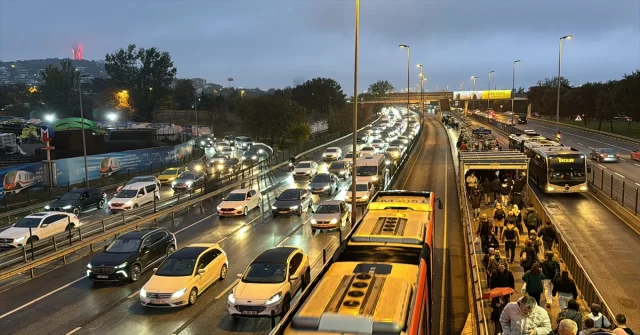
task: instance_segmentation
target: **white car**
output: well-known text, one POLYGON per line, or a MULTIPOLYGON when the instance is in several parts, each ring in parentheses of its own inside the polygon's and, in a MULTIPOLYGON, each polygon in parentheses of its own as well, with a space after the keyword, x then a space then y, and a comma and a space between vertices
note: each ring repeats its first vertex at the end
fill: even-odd
POLYGON ((42 212, 31 214, 22 218, 11 227, 0 232, 0 249, 20 248, 32 242, 44 239, 63 233, 69 229, 73 229, 81 225, 76 215, 72 213, 60 212, 42 212))
POLYGON ((298 247, 278 247, 265 251, 253 260, 244 273, 237 275, 240 280, 228 297, 228 311, 234 317, 271 317, 273 313, 278 316, 286 315, 290 307, 291 301, 298 291, 305 288, 309 284, 311 279, 310 264, 308 256, 298 247))
POLYGON ((379 150, 385 149, 384 148, 385 146, 385 142, 381 139, 375 139, 377 140, 373 140, 371 144, 373 147, 379 150))
POLYGON ((261 195, 256 190, 250 189, 238 189, 230 192, 217 207, 217 211, 220 217, 242 215, 246 216, 250 210, 260 207, 261 201, 261 195))
POLYGON ((377 153, 378 151, 375 147, 371 146, 366 146, 361 149, 361 153, 363 157, 367 156, 371 156, 377 153))
POLYGON ((120 191, 125 186, 140 182, 155 182, 157 186, 158 190, 161 186, 161 181, 155 176, 149 175, 151 176, 139 176, 135 177, 128 181, 125 185, 121 186, 120 186, 116 189, 116 193, 120 191))
POLYGON ((338 160, 342 159, 342 151, 340 148, 336 147, 328 147, 323 154, 323 159, 324 161, 333 160, 338 160))
MULTIPOLYGON (((365 204, 369 202, 373 196, 375 191, 375 187, 371 181, 356 181, 356 204, 365 204)), ((346 194, 345 201, 350 204, 352 200, 352 192, 347 192, 346 194)))
POLYGON ((351 215, 350 206, 347 205, 345 201, 339 200, 327 200, 322 202, 321 202, 314 212, 314 217, 310 220, 311 224, 312 232, 318 229, 341 229, 350 223, 351 215))
MULTIPOLYGON (((343 160, 344 162, 353 163, 353 153, 352 151, 348 151, 344 156, 343 160)), ((362 157, 362 153, 359 151, 355 154, 357 155, 356 158, 357 159, 362 157)))
POLYGON ((296 177, 311 177, 315 176, 318 172, 318 164, 314 161, 300 161, 295 167, 293 171, 293 176, 296 177))
POLYGON ((160 201, 160 193, 156 183, 154 182, 138 182, 124 186, 108 203, 109 210, 112 212, 122 211, 136 208, 155 201, 160 201))

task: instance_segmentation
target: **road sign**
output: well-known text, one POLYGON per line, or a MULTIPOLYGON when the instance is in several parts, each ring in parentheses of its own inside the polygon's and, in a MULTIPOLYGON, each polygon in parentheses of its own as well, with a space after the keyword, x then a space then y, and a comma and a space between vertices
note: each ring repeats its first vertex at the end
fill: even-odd
POLYGON ((577 115, 575 119, 575 121, 582 121, 582 119, 580 115, 577 115))
POLYGON ((484 127, 480 127, 471 131, 475 135, 487 135, 491 134, 491 130, 483 128, 484 127))
POLYGON ((40 127, 40 134, 42 141, 46 143, 47 142, 51 141, 54 137, 54 130, 52 127, 45 125, 40 127))

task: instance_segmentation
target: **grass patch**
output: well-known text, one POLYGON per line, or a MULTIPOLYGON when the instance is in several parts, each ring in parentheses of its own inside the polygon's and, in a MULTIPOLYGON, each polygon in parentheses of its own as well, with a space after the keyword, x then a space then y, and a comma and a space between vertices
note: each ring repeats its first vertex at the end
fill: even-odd
POLYGON ((640 139, 640 122, 632 121, 633 122, 623 121, 613 121, 611 125, 611 123, 607 121, 603 121, 601 129, 598 129, 599 123, 598 121, 589 121, 589 123, 585 125, 584 121, 576 121, 562 120, 561 122, 565 124, 578 126, 595 130, 598 130, 632 138, 640 139), (613 132, 612 130, 612 126, 613 124, 613 132))

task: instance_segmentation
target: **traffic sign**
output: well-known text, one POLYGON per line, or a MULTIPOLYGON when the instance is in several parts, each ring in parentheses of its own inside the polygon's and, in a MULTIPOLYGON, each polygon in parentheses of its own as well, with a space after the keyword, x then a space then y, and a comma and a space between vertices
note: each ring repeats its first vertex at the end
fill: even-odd
POLYGON ((582 119, 580 115, 577 115, 575 119, 575 121, 582 121, 582 119))
POLYGON ((487 135, 491 134, 491 130, 487 129, 485 129, 484 127, 480 127, 471 131, 475 135, 487 135))
POLYGON ((47 142, 51 141, 54 137, 54 130, 52 127, 45 125, 44 125, 40 127, 40 136, 42 141, 46 143, 47 142))

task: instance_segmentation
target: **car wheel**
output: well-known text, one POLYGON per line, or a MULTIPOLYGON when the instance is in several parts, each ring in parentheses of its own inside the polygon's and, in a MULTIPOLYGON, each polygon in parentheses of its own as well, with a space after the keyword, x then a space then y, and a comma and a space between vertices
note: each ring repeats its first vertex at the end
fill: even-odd
POLYGON ((314 233, 315 235, 316 230, 317 229, 312 228, 311 230, 313 235, 314 233))
POLYGON ((243 215, 246 216, 247 216, 248 212, 248 208, 245 206, 243 211, 243 215))
POLYGON ((175 252, 175 246, 173 245, 169 245, 167 248, 166 253, 167 258, 170 255, 174 252, 175 252))
POLYGON ((74 223, 69 223, 71 224, 68 224, 65 230, 66 231, 70 231, 76 228, 74 223))
POLYGON ((75 207, 72 209, 72 213, 75 215, 79 215, 80 211, 81 210, 77 207, 75 207))
POLYGON ((32 236, 27 239, 26 244, 31 244, 31 242, 35 243, 36 242, 39 240, 38 236, 32 236))
POLYGON ((135 264, 131 266, 129 273, 130 282, 135 282, 140 278, 141 272, 141 267, 137 264, 135 264))
POLYGON ((222 265, 220 272, 220 280, 224 280, 226 278, 227 274, 227 265, 225 264, 222 265))
POLYGON ((283 317, 289 311, 290 307, 290 298, 287 294, 287 297, 286 295, 282 304, 281 311, 281 312, 280 316, 283 317))
POLYGON ((138 206, 137 202, 136 204, 134 204, 132 208, 134 208, 134 209, 138 207, 138 206))
POLYGON ((103 209, 105 206, 106 202, 107 201, 103 199, 101 200, 100 200, 97 206, 98 209, 103 209))
POLYGON ((311 278, 310 270, 308 267, 303 278, 302 279, 302 290, 303 290, 310 284, 311 278))
POLYGON ((188 301, 188 305, 190 306, 194 305, 197 299, 197 294, 198 296, 197 290, 196 288, 192 288, 189 294, 188 301))

